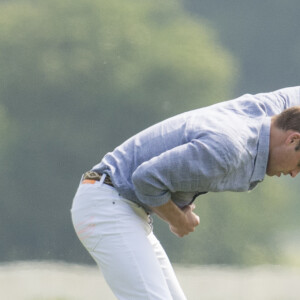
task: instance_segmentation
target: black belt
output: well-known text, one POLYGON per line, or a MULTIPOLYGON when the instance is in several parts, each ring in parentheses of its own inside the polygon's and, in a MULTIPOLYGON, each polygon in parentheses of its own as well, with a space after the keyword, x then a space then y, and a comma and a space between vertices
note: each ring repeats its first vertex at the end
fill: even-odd
POLYGON ((100 181, 102 176, 105 175, 106 175, 104 180, 103 183, 104 183, 113 187, 115 187, 114 186, 111 180, 109 175, 107 174, 101 174, 94 171, 89 171, 85 173, 84 172, 82 181, 89 180, 96 181, 100 181))

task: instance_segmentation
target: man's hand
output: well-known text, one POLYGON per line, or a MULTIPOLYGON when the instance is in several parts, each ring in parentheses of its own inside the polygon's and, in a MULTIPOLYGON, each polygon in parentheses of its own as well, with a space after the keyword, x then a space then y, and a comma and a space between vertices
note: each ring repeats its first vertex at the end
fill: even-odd
POLYGON ((175 205, 175 203, 170 199, 168 202, 160 206, 156 207, 152 207, 152 210, 160 217, 169 224, 171 232, 178 236, 178 237, 182 237, 194 231, 196 226, 198 226, 200 222, 200 217, 193 212, 195 205, 189 205, 181 209, 175 205))
POLYGON ((194 204, 190 204, 192 205, 185 206, 182 210, 186 217, 186 221, 188 221, 184 224, 181 224, 185 226, 180 226, 180 224, 179 223, 179 227, 175 227, 170 224, 169 223, 170 231, 179 237, 182 237, 189 234, 191 232, 195 231, 195 227, 199 225, 200 223, 200 217, 193 212, 194 208, 195 210, 195 206, 194 204))

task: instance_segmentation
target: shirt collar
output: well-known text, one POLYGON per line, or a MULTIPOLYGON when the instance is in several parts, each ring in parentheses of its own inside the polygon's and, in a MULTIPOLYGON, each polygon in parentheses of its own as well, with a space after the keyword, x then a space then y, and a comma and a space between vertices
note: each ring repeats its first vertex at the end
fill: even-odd
POLYGON ((258 144, 257 155, 254 164, 254 170, 250 181, 253 182, 258 182, 263 180, 265 176, 266 172, 269 153, 269 149, 270 131, 271 118, 267 117, 263 122, 260 133, 259 138, 258 144))

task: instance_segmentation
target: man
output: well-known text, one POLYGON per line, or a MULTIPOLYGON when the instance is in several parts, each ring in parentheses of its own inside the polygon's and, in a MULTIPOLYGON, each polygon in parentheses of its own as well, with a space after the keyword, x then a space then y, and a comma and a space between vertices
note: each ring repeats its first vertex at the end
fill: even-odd
POLYGON ((72 213, 73 223, 79 238, 100 267, 109 285, 118 299, 162 299, 186 299, 166 254, 152 232, 150 213, 155 213, 169 224, 170 230, 177 236, 182 237, 194 231, 200 221, 198 216, 193 212, 194 206, 193 202, 198 195, 208 192, 233 191, 249 191, 264 179, 265 174, 272 176, 290 175, 294 178, 300 170, 300 105, 300 87, 292 87, 273 92, 254 95, 244 95, 239 98, 181 114, 159 123, 137 134, 109 153, 89 172, 84 175, 73 202, 72 213))

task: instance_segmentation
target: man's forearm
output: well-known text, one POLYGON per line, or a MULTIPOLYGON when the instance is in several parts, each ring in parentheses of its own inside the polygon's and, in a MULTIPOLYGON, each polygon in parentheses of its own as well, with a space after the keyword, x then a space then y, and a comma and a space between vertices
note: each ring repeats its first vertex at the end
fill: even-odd
POLYGON ((182 237, 194 231, 196 226, 200 224, 200 217, 193 213, 194 205, 189 205, 182 209, 178 208, 175 203, 170 199, 168 202, 160 206, 156 207, 152 207, 152 210, 161 218, 168 223, 172 232, 177 236, 182 237))
POLYGON ((151 207, 151 208, 159 217, 165 221, 170 225, 176 227, 182 225, 186 222, 187 222, 187 218, 184 212, 171 200, 168 201, 168 202, 160 206, 156 207, 151 207))

